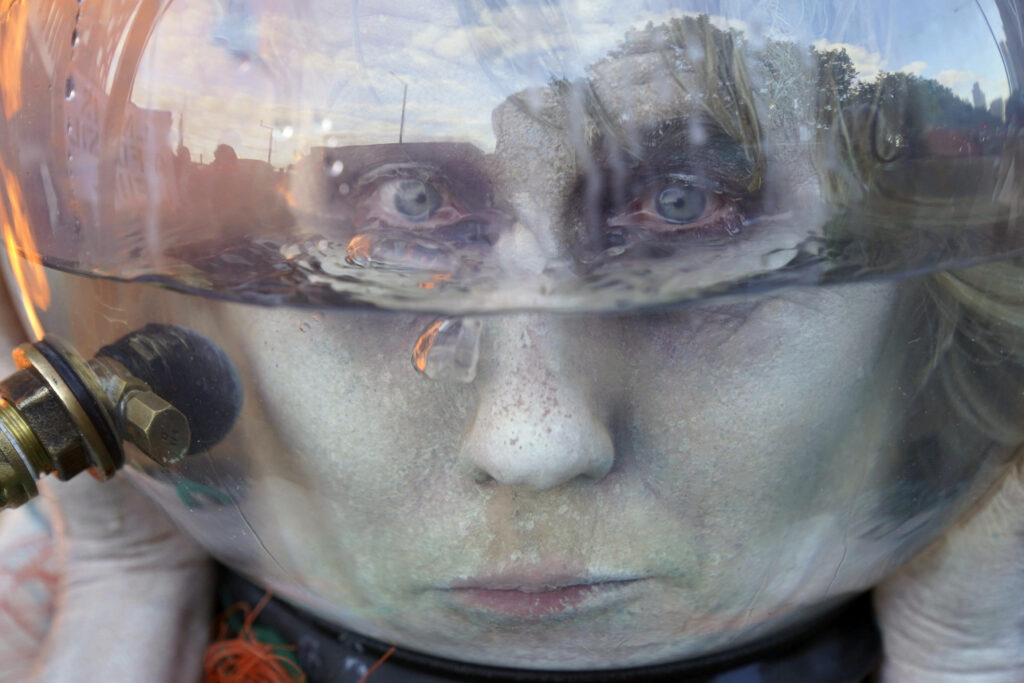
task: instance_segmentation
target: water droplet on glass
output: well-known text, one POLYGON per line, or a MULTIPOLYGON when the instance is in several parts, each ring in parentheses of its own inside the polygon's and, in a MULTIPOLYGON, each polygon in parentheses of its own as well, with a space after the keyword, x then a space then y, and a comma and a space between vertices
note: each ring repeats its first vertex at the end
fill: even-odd
POLYGON ((306 322, 302 322, 299 326, 299 330, 301 333, 305 333, 309 331, 311 327, 310 323, 306 322))
POLYGON ((326 132, 331 130, 333 123, 330 118, 325 117, 320 120, 320 126, 322 131, 326 132))
POLYGON ((340 176, 344 169, 344 163, 340 160, 336 160, 328 167, 328 172, 331 177, 336 177, 340 176))
POLYGON ((65 90, 65 99, 69 101, 75 97, 75 85, 73 80, 70 76, 66 79, 65 90))
POLYGON ((412 361, 416 370, 433 380, 440 381, 466 383, 472 382, 475 377, 479 356, 480 341, 483 325, 481 319, 465 317, 463 318, 447 318, 435 321, 429 325, 416 341, 412 354, 412 361))
POLYGON ((332 135, 327 138, 325 142, 326 146, 331 148, 340 146, 340 141, 338 137, 332 135))
POLYGON ((347 244, 345 260, 349 265, 366 268, 371 267, 445 273, 454 273, 459 265, 458 256, 447 246, 427 238, 413 235, 403 232, 377 232, 357 235, 347 244))
POLYGON ((66 124, 66 130, 67 134, 71 134, 73 130, 73 127, 71 123, 66 124))
POLYGON ((345 196, 350 193, 350 188, 349 184, 345 183, 341 183, 338 187, 339 194, 345 196))
POLYGON ((71 47, 77 47, 79 40, 79 33, 77 29, 74 29, 71 36, 71 47))
POLYGON ((285 139, 290 139, 294 134, 294 128, 290 125, 284 125, 280 130, 281 137, 285 139))

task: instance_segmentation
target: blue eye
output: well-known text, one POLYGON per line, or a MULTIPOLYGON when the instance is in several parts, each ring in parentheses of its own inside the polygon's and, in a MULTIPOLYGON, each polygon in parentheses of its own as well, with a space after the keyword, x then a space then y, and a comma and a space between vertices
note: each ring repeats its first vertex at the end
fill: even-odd
POLYGON ((664 187, 658 194, 654 203, 654 208, 661 217, 670 223, 683 224, 695 221, 702 217, 708 204, 706 192, 698 188, 680 183, 673 183, 664 187))
POLYGON ((419 222, 424 221, 431 217, 442 205, 442 198, 436 189, 430 184, 418 179, 404 179, 399 181, 394 189, 393 200, 395 210, 406 219, 412 222, 419 222))

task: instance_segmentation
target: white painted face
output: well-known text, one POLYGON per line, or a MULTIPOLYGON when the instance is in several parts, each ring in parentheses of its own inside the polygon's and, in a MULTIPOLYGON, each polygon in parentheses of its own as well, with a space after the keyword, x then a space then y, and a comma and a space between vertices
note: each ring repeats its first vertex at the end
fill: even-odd
POLYGON ((776 296, 635 316, 568 318, 536 313, 486 319, 477 377, 471 385, 434 383, 416 372, 409 360, 411 345, 430 318, 393 314, 241 311, 237 316, 253 323, 244 343, 249 362, 258 367, 254 390, 281 445, 249 444, 248 456, 261 455, 250 493, 263 541, 293 587, 279 589, 351 625, 423 651, 454 658, 516 666, 595 667, 649 663, 729 645, 764 629, 759 623, 868 586, 887 568, 894 546, 848 537, 852 529, 879 512, 872 486, 887 474, 901 414, 893 339, 894 288, 883 284, 784 292, 776 296), (331 608, 293 591, 295 585, 313 592, 331 608))
MULTIPOLYGON (((276 442, 260 430, 244 445, 252 470, 252 521, 279 568, 264 568, 260 576, 282 593, 363 631, 432 654, 500 665, 560 668, 636 665, 683 657, 735 644, 871 585, 891 564, 892 545, 851 539, 851 528, 880 513, 871 487, 889 476, 905 405, 898 389, 904 355, 898 287, 891 283, 793 289, 648 313, 573 316, 539 312, 482 316, 476 377, 471 383, 434 381, 417 371, 411 360, 414 343, 438 317, 403 313, 229 308, 229 325, 245 331, 232 351, 251 369, 250 421, 265 423, 276 442)), ((571 250, 581 223, 572 211, 582 153, 570 130, 524 109, 516 98, 494 111, 496 149, 485 161, 498 204, 513 219, 491 254, 509 269, 556 260, 571 250)), ((640 115, 633 105, 641 101, 650 128, 694 114, 678 89, 654 97, 655 79, 614 82, 612 73, 594 89, 612 91, 610 115, 640 115)), ((822 210, 810 158, 788 151, 784 159, 768 158, 776 213, 806 216, 822 210)), ((735 235, 735 244, 708 253, 724 270, 745 268, 745 254, 792 235, 785 224, 776 232, 735 235)), ((656 230, 679 229, 661 219, 656 205, 646 223, 656 230)), ((723 218, 694 217, 709 234, 723 218)))
MULTIPOLYGON (((962 428, 926 372, 937 345, 922 281, 908 278, 811 287, 800 268, 830 265, 822 245, 835 246, 845 201, 862 210, 876 187, 851 177, 866 140, 833 134, 809 44, 836 50, 855 38, 903 49, 853 22, 832 22, 829 12, 788 18, 761 2, 737 3, 746 24, 679 10, 674 3, 459 3, 274 3, 213 17, 209 4, 182 0, 168 7, 152 37, 125 43, 141 55, 123 134, 154 155, 125 156, 115 171, 76 147, 66 183, 87 225, 51 248, 112 257, 118 281, 48 271, 55 302, 41 315, 44 328, 65 334, 86 353, 151 321, 183 325, 209 337, 236 363, 246 392, 243 414, 228 440, 176 469, 157 472, 140 458, 141 482, 178 523, 226 563, 266 584, 275 594, 360 632, 432 655, 504 666, 559 669, 623 667, 689 657, 737 645, 815 614, 869 587, 930 539, 992 479, 977 457, 983 440, 938 433, 962 428), (388 311, 292 305, 289 276, 310 274, 360 301, 374 298, 367 273, 414 285, 388 311), (429 294, 465 285, 487 305, 480 315, 430 314, 429 294), (112 177, 127 187, 134 171, 162 193, 87 194, 112 177), (590 305, 610 292, 634 303, 663 303, 671 291, 694 299, 670 308, 590 305), (267 252, 277 259, 267 307, 250 305, 267 252), (177 149, 146 127, 170 124, 181 101, 177 149), (464 333, 463 346, 441 344, 442 324, 464 333), (88 221, 109 214, 123 219, 90 234, 88 221), (773 17, 797 42, 774 42, 773 17), (748 42, 728 43, 724 30, 748 31, 748 42), (167 287, 123 281, 141 274, 167 287), (462 241, 456 257, 436 246, 462 241)), ((989 177, 951 164, 964 140, 940 128, 912 149, 913 182, 989 177)), ((78 131, 101 99, 82 74, 68 109, 78 131)), ((81 55, 92 55, 100 20, 85 12, 81 55)), ((913 186, 895 166, 873 159, 897 190, 913 186)), ((874 227, 899 243, 905 215, 874 227)), ((108 276, 100 258, 78 270, 108 276)), ((941 264, 897 261, 905 270, 941 264)), ((901 241, 898 258, 918 257, 901 241)), ((907 146, 895 132, 884 143, 907 146)))

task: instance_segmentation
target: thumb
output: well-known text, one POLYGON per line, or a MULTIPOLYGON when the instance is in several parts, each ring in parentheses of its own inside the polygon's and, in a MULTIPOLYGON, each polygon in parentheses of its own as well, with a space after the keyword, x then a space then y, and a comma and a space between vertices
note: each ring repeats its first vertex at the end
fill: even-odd
POLYGON ((213 566, 199 547, 180 532, 121 474, 104 484, 83 476, 66 483, 50 483, 43 492, 51 507, 57 539, 57 551, 62 573, 57 593, 53 623, 35 672, 42 681, 178 681, 200 680, 202 655, 209 637, 213 590, 213 566))
POLYGON ((1024 483, 1024 459, 1018 458, 1004 477, 970 515, 875 590, 875 605, 886 653, 880 677, 881 681, 976 682, 1024 681, 1024 483))

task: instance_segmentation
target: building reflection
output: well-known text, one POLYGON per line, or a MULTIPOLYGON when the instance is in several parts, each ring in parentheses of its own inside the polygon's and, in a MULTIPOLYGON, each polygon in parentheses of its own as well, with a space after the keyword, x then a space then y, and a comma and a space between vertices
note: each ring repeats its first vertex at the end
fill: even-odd
MULTIPOLYGON (((288 167, 276 167, 262 159, 239 157, 237 147, 222 143, 212 154, 195 156, 181 138, 181 113, 146 106, 132 100, 132 84, 159 15, 131 0, 112 0, 103 14, 81 13, 73 0, 35 5, 25 12, 23 59, 16 72, 3 74, 9 88, 17 88, 23 100, 16 109, 6 102, 1 140, 28 139, 38 144, 20 146, 18 176, 40 252, 72 264, 86 254, 97 263, 103 258, 159 262, 163 255, 184 245, 270 237, 280 240, 299 234, 351 235, 358 228, 356 199, 368 170, 395 163, 435 167, 469 205, 468 212, 486 210, 495 197, 483 151, 470 144, 453 142, 411 142, 340 147, 314 146, 288 167)), ((891 128, 872 124, 874 161, 882 165, 902 164, 918 178, 931 166, 944 165, 944 174, 955 179, 964 176, 946 172, 962 160, 1003 154, 1008 136, 1019 144, 1022 112, 1019 83, 1008 97, 988 99, 979 88, 969 103, 933 80, 900 73, 883 73, 873 81, 861 81, 845 51, 810 52, 808 67, 818 72, 819 92, 831 92, 852 130, 866 130, 858 117, 898 124, 891 128)), ((634 48, 641 51, 663 26, 642 30, 632 37, 634 48)), ((629 44, 608 59, 629 55, 629 44)), ((1019 50, 1019 41, 1011 41, 1004 50, 1019 50)))

